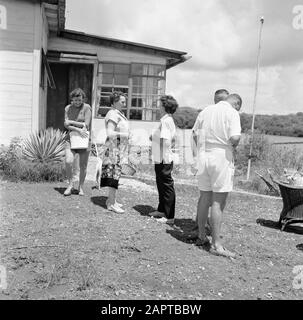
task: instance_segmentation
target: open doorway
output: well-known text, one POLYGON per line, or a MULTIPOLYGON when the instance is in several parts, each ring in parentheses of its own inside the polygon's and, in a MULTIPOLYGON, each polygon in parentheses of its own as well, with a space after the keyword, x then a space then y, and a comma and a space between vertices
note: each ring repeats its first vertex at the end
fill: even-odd
POLYGON ((78 88, 83 89, 86 95, 86 103, 91 105, 92 99, 93 75, 93 64, 67 63, 50 63, 51 71, 56 85, 56 89, 48 88, 47 100, 47 104, 46 127, 58 128, 63 131, 64 129, 64 110, 66 105, 70 103, 69 98, 69 94, 73 89, 78 88))

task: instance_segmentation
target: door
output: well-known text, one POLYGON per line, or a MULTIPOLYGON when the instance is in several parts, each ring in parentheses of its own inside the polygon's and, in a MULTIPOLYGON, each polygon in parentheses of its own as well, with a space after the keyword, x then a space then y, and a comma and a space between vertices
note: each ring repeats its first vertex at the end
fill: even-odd
POLYGON ((48 88, 47 101, 47 113, 46 126, 49 127, 58 128, 64 132, 64 112, 65 106, 69 104, 70 102, 69 96, 70 92, 76 88, 81 88, 85 92, 86 96, 85 102, 91 105, 92 97, 93 73, 93 64, 64 63, 50 63, 50 67, 55 81, 56 89, 48 88))

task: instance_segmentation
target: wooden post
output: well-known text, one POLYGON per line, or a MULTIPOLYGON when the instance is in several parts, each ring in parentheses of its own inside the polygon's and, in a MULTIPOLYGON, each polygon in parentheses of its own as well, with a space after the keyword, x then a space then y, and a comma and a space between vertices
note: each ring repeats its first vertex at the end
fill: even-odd
POLYGON ((251 161, 252 151, 253 145, 254 131, 255 113, 256 101, 258 85, 259 71, 260 49, 261 51, 261 39, 262 29, 264 21, 264 17, 261 17, 260 22, 261 22, 260 26, 259 37, 259 41, 257 59, 257 67, 255 84, 255 88, 253 104, 253 114, 251 132, 251 136, 250 149, 248 161, 247 178, 248 181, 250 177, 251 161))

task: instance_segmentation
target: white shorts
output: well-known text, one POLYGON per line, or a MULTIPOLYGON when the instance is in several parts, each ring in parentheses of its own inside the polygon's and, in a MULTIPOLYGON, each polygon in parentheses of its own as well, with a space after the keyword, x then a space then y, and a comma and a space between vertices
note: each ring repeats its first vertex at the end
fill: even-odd
POLYGON ((232 152, 229 148, 215 148, 213 149, 207 150, 199 154, 198 165, 198 174, 197 172, 198 184, 199 190, 203 191, 224 192, 228 192, 232 191, 233 187, 234 168, 234 164, 232 152))

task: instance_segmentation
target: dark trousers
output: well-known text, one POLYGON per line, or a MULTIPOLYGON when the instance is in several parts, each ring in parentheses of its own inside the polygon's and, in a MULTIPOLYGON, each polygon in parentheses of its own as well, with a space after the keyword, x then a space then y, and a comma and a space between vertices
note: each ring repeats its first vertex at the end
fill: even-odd
POLYGON ((155 164, 156 182, 159 196, 159 200, 158 211, 164 213, 167 219, 173 219, 175 215, 175 203, 176 199, 174 186, 174 182, 172 178, 171 174, 173 167, 173 161, 169 164, 163 164, 163 162, 159 164, 155 164))

